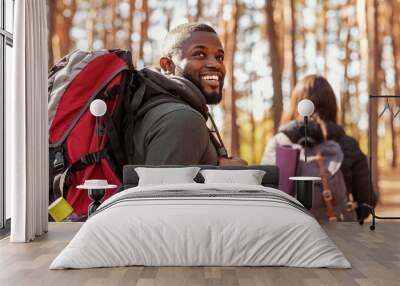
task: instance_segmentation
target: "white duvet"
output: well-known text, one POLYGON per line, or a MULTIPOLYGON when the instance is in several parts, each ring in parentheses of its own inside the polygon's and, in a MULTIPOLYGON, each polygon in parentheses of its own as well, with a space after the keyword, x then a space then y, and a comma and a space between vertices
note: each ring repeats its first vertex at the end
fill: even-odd
POLYGON ((135 265, 156 266, 278 266, 350 268, 350 264, 341 252, 323 230, 315 219, 293 198, 278 190, 261 186, 230 184, 179 184, 174 185, 135 187, 114 195, 101 205, 96 214, 89 218, 72 240, 50 265, 50 269, 106 267, 135 265), (149 193, 175 191, 178 195, 171 197, 144 197, 149 193), (211 194, 225 191, 241 194, 240 196, 230 195, 220 197, 211 194), (197 192, 204 195, 199 197, 182 194, 186 191, 197 192), (251 191, 263 191, 260 197, 253 197, 251 191), (137 198, 137 194, 145 196, 137 198), (249 191, 248 198, 245 191, 249 191))

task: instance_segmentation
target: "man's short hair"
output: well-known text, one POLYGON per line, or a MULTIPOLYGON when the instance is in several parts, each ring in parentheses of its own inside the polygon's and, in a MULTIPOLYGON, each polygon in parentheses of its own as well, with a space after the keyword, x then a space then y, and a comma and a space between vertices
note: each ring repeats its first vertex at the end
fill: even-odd
POLYGON ((188 39, 193 32, 208 32, 216 34, 218 33, 210 26, 206 24, 202 23, 185 23, 178 26, 169 31, 165 38, 163 43, 162 56, 172 58, 173 56, 177 56, 181 57, 182 45, 184 41, 188 39))

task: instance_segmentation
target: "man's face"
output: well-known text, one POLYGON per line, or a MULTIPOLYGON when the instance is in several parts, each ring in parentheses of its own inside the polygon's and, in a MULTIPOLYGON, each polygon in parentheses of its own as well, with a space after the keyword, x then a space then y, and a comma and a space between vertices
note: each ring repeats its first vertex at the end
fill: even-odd
POLYGON ((222 92, 225 74, 225 67, 223 62, 224 58, 224 53, 222 45, 218 37, 215 33, 199 31, 197 32, 193 32, 189 38, 183 42, 181 57, 176 56, 172 59, 175 65, 175 75, 181 76, 186 78, 195 84, 201 91, 205 97, 207 104, 216 104, 220 102, 222 98, 222 92))

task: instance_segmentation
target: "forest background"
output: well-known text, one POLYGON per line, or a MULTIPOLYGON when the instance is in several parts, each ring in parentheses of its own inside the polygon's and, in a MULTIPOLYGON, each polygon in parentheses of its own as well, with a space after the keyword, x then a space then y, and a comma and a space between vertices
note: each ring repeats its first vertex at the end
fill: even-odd
MULTIPOLYGON (((217 29, 225 49, 225 63, 227 70, 222 104, 212 110, 222 131, 224 141, 231 155, 242 157, 252 164, 260 163, 266 142, 277 130, 282 113, 287 108, 292 88, 298 80, 309 74, 319 74, 325 76, 334 88, 340 110, 338 122, 343 125, 347 133, 356 138, 364 152, 368 153, 368 135, 370 135, 374 184, 376 189, 399 188, 400 182, 394 180, 399 173, 400 119, 400 100, 370 100, 369 95, 400 94, 400 0, 144 0, 49 0, 48 26, 49 32, 49 67, 74 49, 122 48, 132 51, 134 64, 138 68, 158 63, 160 46, 168 30, 181 23, 197 21, 210 24, 217 29)), ((399 205, 400 197, 388 196, 387 202, 399 205)))

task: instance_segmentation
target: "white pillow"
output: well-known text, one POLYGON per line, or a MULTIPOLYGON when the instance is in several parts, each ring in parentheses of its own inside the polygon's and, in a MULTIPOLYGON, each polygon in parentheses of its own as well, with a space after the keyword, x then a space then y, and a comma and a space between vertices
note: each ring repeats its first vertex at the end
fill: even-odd
POLYGON ((212 183, 229 183, 242 184, 257 185, 261 185, 262 179, 266 172, 261 170, 223 170, 208 169, 200 171, 205 180, 205 184, 212 183))
POLYGON ((173 184, 195 183, 194 179, 200 169, 199 167, 192 167, 170 168, 154 168, 138 167, 134 169, 138 175, 139 179, 138 186, 156 185, 173 184))

